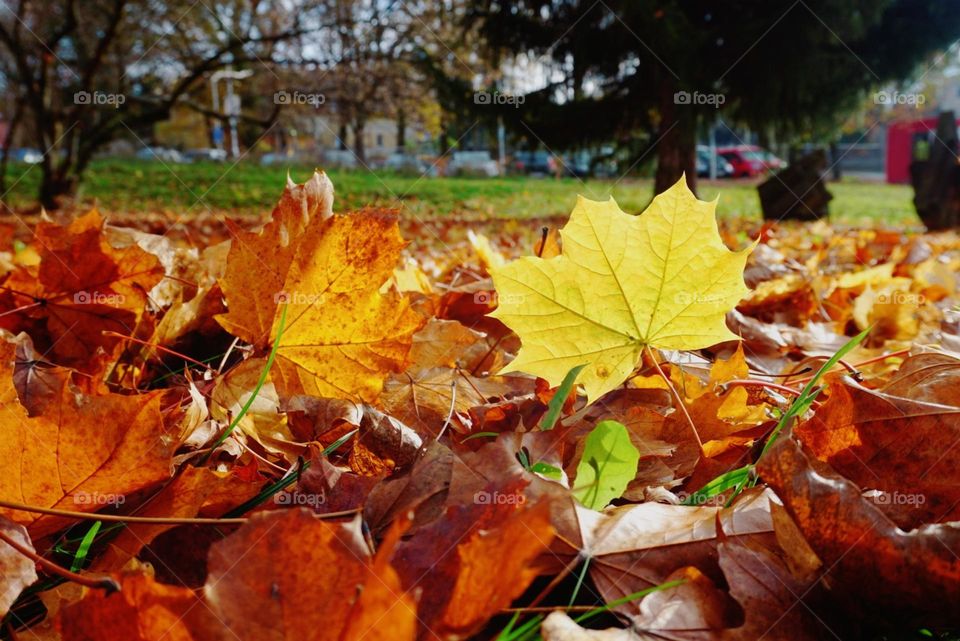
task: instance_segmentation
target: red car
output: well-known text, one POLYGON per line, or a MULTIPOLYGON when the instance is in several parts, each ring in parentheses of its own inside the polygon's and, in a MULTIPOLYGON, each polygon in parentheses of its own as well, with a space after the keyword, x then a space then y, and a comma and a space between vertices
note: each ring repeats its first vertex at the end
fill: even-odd
POLYGON ((756 177, 769 171, 778 169, 784 166, 783 162, 771 153, 753 145, 741 145, 737 146, 718 148, 717 154, 733 165, 733 177, 756 177))

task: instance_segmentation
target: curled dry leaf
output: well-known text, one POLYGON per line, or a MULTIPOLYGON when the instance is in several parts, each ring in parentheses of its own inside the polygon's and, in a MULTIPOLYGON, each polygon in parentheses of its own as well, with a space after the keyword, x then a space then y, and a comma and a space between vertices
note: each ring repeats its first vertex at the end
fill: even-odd
MULTIPOLYGON (((5 541, 0 540, 0 617, 4 617, 23 590, 38 580, 34 562, 5 541)), ((32 543, 25 527, 0 516, 0 531, 6 536, 31 551, 35 551, 32 543)))
MULTIPOLYGON (((862 488, 882 492, 873 499, 899 526, 909 529, 925 523, 951 521, 960 519, 960 486, 956 481, 956 471, 960 465, 960 451, 953 446, 960 438, 960 407, 929 403, 869 390, 851 380, 837 377, 829 385, 829 399, 811 419, 795 428, 796 437, 816 456, 862 488)), ((926 397, 936 396, 948 402, 945 392, 952 381, 952 369, 940 369, 938 374, 931 371, 921 386, 903 386, 902 379, 893 386, 895 390, 912 394, 914 390, 926 397), (940 385, 934 379, 945 376, 940 385)))
MULTIPOLYGON (((289 186, 271 222, 259 235, 234 230, 234 244, 228 257, 226 274, 221 282, 229 311, 218 319, 230 331, 265 352, 281 332, 271 378, 284 395, 305 394, 370 401, 376 399, 389 372, 404 368, 413 334, 424 321, 410 306, 408 299, 392 290, 380 294, 380 287, 390 278, 403 246, 394 213, 371 211, 348 216, 326 215, 324 196, 296 198, 289 193, 299 187, 289 186)), ((327 179, 318 173, 304 188, 321 184, 327 179)))
POLYGON ((109 332, 127 336, 143 334, 148 292, 163 278, 164 270, 157 258, 135 245, 115 249, 106 240, 103 220, 95 210, 64 227, 43 222, 36 228, 36 238, 41 250, 41 263, 35 268, 20 267, 5 280, 0 298, 0 327, 13 332, 28 331, 37 348, 51 361, 89 373, 97 372, 103 364, 102 358, 95 358, 101 349, 112 363, 127 344, 109 332))
MULTIPOLYGON (((591 558, 590 573, 601 595, 607 603, 663 583, 672 572, 682 567, 693 566, 718 583, 722 581, 722 574, 716 563, 717 547, 722 540, 737 540, 741 538, 765 540, 773 539, 768 493, 754 492, 744 496, 729 508, 702 506, 685 506, 650 503, 620 507, 604 512, 601 518, 592 520, 590 528, 582 533, 584 553, 591 558)), ((637 604, 628 604, 619 609, 636 620, 637 604)))
POLYGON ((760 461, 758 471, 783 502, 785 508, 826 569, 825 578, 832 589, 833 599, 879 623, 887 616, 896 617, 896 624, 935 625, 955 619, 955 608, 943 605, 960 603, 960 531, 955 523, 925 525, 909 531, 900 528, 872 501, 862 496, 860 488, 817 459, 797 441, 783 435, 760 461))

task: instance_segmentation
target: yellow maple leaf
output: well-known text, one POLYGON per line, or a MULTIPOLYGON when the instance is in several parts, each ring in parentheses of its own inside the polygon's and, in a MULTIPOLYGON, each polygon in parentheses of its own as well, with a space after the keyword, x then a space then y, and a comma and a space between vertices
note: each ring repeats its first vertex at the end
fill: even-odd
POLYGON ((590 402, 621 384, 631 374, 644 347, 685 350, 697 349, 737 338, 725 325, 725 316, 748 291, 743 280, 744 265, 753 246, 732 253, 723 243, 716 226, 715 202, 698 201, 682 179, 655 199, 639 217, 622 212, 613 199, 602 203, 580 197, 566 226, 561 230, 563 254, 547 259, 526 256, 492 272, 499 303, 494 315, 520 336, 523 345, 516 359, 504 371, 529 371, 558 386, 570 368, 587 363, 577 380, 583 384, 590 402))

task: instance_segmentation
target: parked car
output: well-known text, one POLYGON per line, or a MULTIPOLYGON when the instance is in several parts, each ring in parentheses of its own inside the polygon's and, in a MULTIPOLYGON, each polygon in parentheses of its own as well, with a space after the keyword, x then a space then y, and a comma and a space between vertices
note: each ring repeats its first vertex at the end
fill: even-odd
POLYGON ((764 161, 772 171, 777 171, 786 167, 788 163, 768 150, 762 150, 764 161))
POLYGON ((222 162, 227 160, 227 154, 225 150, 214 148, 201 148, 188 150, 184 153, 185 157, 191 161, 205 161, 222 162))
POLYGON ((283 152, 269 152, 260 156, 260 165, 275 165, 292 164, 296 162, 296 156, 283 152))
POLYGON ((528 175, 539 175, 543 176, 552 174, 554 170, 552 161, 554 160, 548 152, 544 151, 519 151, 514 153, 510 168, 512 172, 528 175))
POLYGON ((492 158, 489 151, 458 151, 453 153, 447 167, 447 175, 453 176, 464 175, 495 177, 500 175, 500 167, 492 158))
POLYGON ((8 158, 11 162, 16 162, 30 164, 36 164, 41 162, 43 158, 43 154, 38 150, 30 148, 20 148, 18 149, 13 149, 9 151, 8 158))
POLYGON ((733 166, 733 177, 755 177, 766 173, 770 168, 764 156, 765 152, 760 148, 749 144, 729 147, 722 147, 717 150, 718 155, 727 161, 733 166))
POLYGON ((409 153, 396 152, 388 156, 383 164, 383 168, 389 170, 401 173, 405 173, 428 176, 436 176, 438 172, 436 166, 432 163, 427 162, 415 154, 409 153))
MULTIPOLYGON (((698 145, 696 151, 696 168, 698 177, 710 177, 710 164, 711 160, 710 147, 703 145, 698 145)), ((719 178, 726 178, 734 175, 734 168, 732 164, 717 153, 716 164, 716 176, 719 178)))
POLYGON ((356 168, 358 165, 358 160, 356 155, 352 150, 346 149, 330 149, 323 152, 323 164, 330 167, 351 168, 356 168))
POLYGON ((152 161, 159 160, 163 162, 174 163, 179 163, 190 162, 178 150, 162 147, 144 147, 135 154, 137 158, 143 160, 148 160, 152 161))

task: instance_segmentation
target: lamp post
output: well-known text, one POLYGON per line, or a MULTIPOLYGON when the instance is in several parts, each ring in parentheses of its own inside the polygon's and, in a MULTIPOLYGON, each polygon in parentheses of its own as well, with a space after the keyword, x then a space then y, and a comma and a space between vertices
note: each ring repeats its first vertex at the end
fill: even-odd
MULTIPOLYGON (((210 78, 213 109, 216 113, 220 114, 220 103, 218 87, 219 80, 226 80, 226 88, 224 100, 224 112, 227 117, 230 131, 231 145, 230 155, 234 158, 239 157, 239 145, 237 135, 237 117, 240 112, 240 97, 233 92, 233 81, 248 78, 253 75, 253 70, 235 71, 231 69, 225 69, 213 73, 210 78)), ((214 143, 218 149, 223 150, 223 135, 218 121, 214 134, 214 143)))

